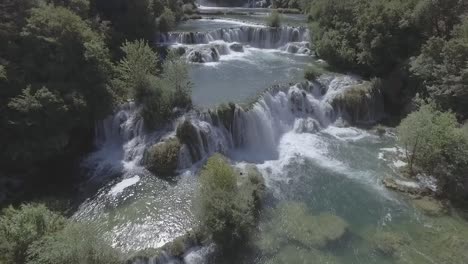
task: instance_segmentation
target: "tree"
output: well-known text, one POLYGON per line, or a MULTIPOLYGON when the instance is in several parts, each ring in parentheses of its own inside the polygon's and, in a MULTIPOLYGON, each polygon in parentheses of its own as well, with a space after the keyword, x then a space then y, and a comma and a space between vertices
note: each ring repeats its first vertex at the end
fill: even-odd
POLYGON ((158 57, 145 40, 137 40, 132 42, 126 41, 121 48, 124 54, 124 58, 119 61, 115 67, 115 70, 118 76, 113 81, 115 88, 119 90, 121 94, 126 95, 126 97, 131 97, 140 102, 147 96, 148 91, 148 79, 151 76, 156 76, 158 73, 157 62, 158 64, 158 57))
POLYGON ((434 100, 446 110, 450 109, 454 111, 463 119, 468 117, 468 108, 465 101, 468 99, 468 19, 465 19, 462 24, 456 26, 452 33, 452 38, 448 40, 438 37, 431 37, 422 47, 421 54, 411 60, 410 72, 421 82, 424 95, 434 100))
POLYGON ((60 230, 65 226, 65 218, 47 209, 44 205, 38 204, 30 204, 26 205, 22 205, 17 209, 10 206, 2 211, 0 218, 0 263, 9 264, 26 263, 27 256, 27 252, 31 245, 46 235, 51 235, 60 230))
POLYGON ((468 143, 467 138, 457 121, 454 114, 450 112, 443 112, 439 110, 432 104, 423 104, 419 110, 408 115, 401 123, 397 129, 398 133, 398 139, 405 149, 410 174, 414 176, 415 172, 414 167, 416 166, 423 171, 438 178, 441 189, 444 195, 453 197, 467 194, 463 194, 467 187, 468 182, 465 176, 468 168, 468 143))
POLYGON ((191 107, 191 96, 192 88, 193 84, 190 82, 189 69, 187 62, 180 57, 175 50, 171 50, 168 54, 163 64, 162 78, 164 86, 171 91, 172 95, 172 105, 177 107, 186 108, 191 107))
POLYGON ((168 32, 174 29, 175 25, 176 19, 174 12, 170 9, 166 7, 165 9, 164 7, 164 11, 158 19, 158 27, 160 32, 168 32))
POLYGON ((202 230, 211 235, 213 239, 218 245, 224 249, 232 249, 240 244, 237 244, 247 238, 256 224, 256 195, 264 188, 260 175, 251 175, 243 187, 238 187, 238 178, 234 170, 220 154, 216 154, 208 159, 207 163, 201 172, 199 184, 198 195, 196 199, 198 207, 196 214, 201 224, 202 230))
POLYGON ((121 253, 114 249, 99 236, 94 227, 89 225, 70 222, 63 229, 56 233, 46 236, 32 244, 28 250, 28 259, 27 264, 45 264, 56 263, 79 264, 83 263, 92 264, 115 264, 122 263, 121 253))
POLYGON ((282 18, 278 11, 274 10, 269 14, 269 16, 267 18, 267 25, 271 27, 277 28, 281 26, 281 22, 282 18))
MULTIPOLYGON (((111 65, 108 51, 101 33, 96 31, 83 19, 65 7, 43 4, 36 8, 32 8, 21 33, 19 50, 21 54, 21 60, 12 62, 6 92, 7 100, 1 125, 6 138, 0 147, 7 158, 24 164, 33 164, 38 161, 42 161, 56 157, 63 153, 71 142, 71 134, 77 131, 89 131, 94 124, 95 120, 104 117, 111 109, 113 105, 114 95, 107 85, 111 71, 111 65)), ((84 138, 81 134, 80 139, 84 138)))

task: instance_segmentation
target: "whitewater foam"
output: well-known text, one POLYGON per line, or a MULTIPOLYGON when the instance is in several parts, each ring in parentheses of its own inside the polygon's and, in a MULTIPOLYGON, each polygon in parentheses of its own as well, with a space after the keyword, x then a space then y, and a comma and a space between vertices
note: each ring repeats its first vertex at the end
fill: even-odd
POLYGON ((109 192, 109 195, 114 196, 115 196, 123 192, 124 190, 125 189, 133 185, 134 185, 140 181, 140 176, 136 175, 135 176, 130 178, 124 179, 120 182, 115 185, 109 192))

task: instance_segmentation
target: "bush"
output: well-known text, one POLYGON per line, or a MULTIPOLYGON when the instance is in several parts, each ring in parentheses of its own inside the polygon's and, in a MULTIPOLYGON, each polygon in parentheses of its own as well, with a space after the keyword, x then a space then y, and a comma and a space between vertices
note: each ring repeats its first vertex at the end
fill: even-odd
POLYGON ((417 166, 425 172, 433 175, 438 178, 441 191, 446 195, 454 197, 460 194, 466 196, 467 181, 465 176, 468 166, 468 141, 456 119, 454 114, 450 112, 443 112, 439 110, 432 104, 426 104, 421 106, 419 110, 408 115, 401 123, 397 129, 399 142, 403 145, 406 151, 406 159, 408 163, 408 168, 411 175, 415 174, 414 166, 417 166))
POLYGON ((170 176, 174 175, 178 165, 178 158, 181 145, 177 138, 173 138, 164 142, 156 144, 152 146, 148 149, 146 154, 145 161, 146 165, 149 170, 157 175, 164 176, 170 176))
POLYGON ((189 67, 186 61, 184 60, 178 55, 176 50, 171 50, 168 54, 162 66, 163 70, 161 78, 164 86, 170 92, 171 96, 171 107, 177 107, 186 109, 191 107, 192 103, 191 98, 192 87, 193 85, 190 80, 189 71, 189 67))
POLYGON ((269 27, 273 27, 276 28, 280 27, 282 22, 282 18, 278 11, 274 10, 273 10, 267 18, 267 24, 269 27))
MULTIPOLYGON (((239 242, 247 238, 252 231, 256 224, 255 213, 255 198, 252 189, 249 191, 245 187, 238 187, 238 178, 234 170, 220 154, 216 154, 208 159, 207 163, 201 172, 197 200, 198 205, 197 216, 204 231, 212 236, 212 238, 221 248, 230 250, 234 247, 239 246, 239 242)), ((254 178, 257 176, 252 176, 249 184, 257 182, 254 178)))
POLYGON ((25 263, 28 250, 33 243, 45 236, 53 234, 64 227, 66 222, 65 218, 47 209, 44 205, 38 204, 30 204, 26 205, 22 205, 17 209, 10 207, 3 210, 0 219, 0 263, 10 264, 21 263, 25 263))
POLYGON ((309 65, 311 66, 307 66, 304 71, 304 78, 309 81, 313 81, 315 80, 321 75, 325 72, 323 69, 315 65, 309 65))
POLYGON ((165 8, 163 13, 162 14, 158 19, 158 23, 159 31, 164 32, 168 32, 174 29, 176 20, 174 12, 172 12, 169 8, 165 8))
POLYGON ((69 223, 64 229, 52 235, 48 235, 33 244, 28 251, 28 264, 47 264, 56 263, 79 264, 83 263, 92 264, 113 264, 122 263, 122 259, 119 251, 115 250, 98 236, 96 231, 93 226, 75 223, 69 223))

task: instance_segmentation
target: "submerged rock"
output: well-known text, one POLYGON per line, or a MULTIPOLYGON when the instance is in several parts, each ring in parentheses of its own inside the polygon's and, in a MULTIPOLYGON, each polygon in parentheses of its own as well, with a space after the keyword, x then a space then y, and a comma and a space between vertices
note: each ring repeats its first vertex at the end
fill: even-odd
POLYGON ((219 57, 220 55, 218 51, 215 47, 209 46, 201 46, 203 47, 198 47, 190 49, 185 53, 187 53, 186 57, 188 62, 199 63, 214 62, 219 61, 219 57))
POLYGON ((307 264, 324 263, 331 264, 336 263, 340 263, 337 258, 329 254, 322 252, 318 250, 310 249, 305 249, 297 247, 290 245, 283 248, 273 257, 266 262, 268 264, 307 264))
POLYGON ((230 45, 229 48, 234 51, 237 52, 244 52, 244 48, 242 44, 236 43, 234 43, 230 45))
POLYGON ((378 231, 374 233, 371 241, 374 245, 376 250, 385 255, 390 256, 394 256, 398 254, 402 249, 402 248, 409 244, 409 242, 397 233, 382 231, 378 231))
POLYGON ((413 202, 416 208, 420 209, 424 214, 431 216, 441 216, 448 213, 448 209, 439 201, 433 198, 429 197, 423 197, 418 199, 414 199, 413 202))
POLYGON ((169 176, 174 175, 177 169, 179 153, 181 148, 181 144, 177 138, 172 138, 166 141, 158 143, 152 146, 146 151, 144 161, 145 159, 145 165, 148 170, 159 176, 169 176))
POLYGON ((342 239, 345 235, 348 229, 348 225, 344 220, 337 216, 329 213, 324 213, 314 216, 308 210, 304 203, 282 203, 274 210, 271 222, 267 224, 264 235, 262 234, 257 244, 261 250, 268 254, 273 253, 283 246, 292 244, 299 245, 303 248, 310 249, 316 248, 317 249, 325 248, 342 239))
POLYGON ((421 186, 415 181, 401 180, 390 178, 386 178, 382 180, 382 182, 385 187, 392 190, 412 195, 422 196, 423 195, 427 195, 431 193, 431 191, 427 188, 421 186))

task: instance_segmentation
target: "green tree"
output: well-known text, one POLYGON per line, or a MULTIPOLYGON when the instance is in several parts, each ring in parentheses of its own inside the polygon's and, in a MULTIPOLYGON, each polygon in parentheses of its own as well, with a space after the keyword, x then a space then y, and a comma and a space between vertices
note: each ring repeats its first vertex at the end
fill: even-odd
POLYGON ((409 170, 411 175, 415 174, 414 166, 416 166, 424 172, 437 177, 444 195, 453 196, 463 194, 467 184, 466 174, 468 166, 468 142, 463 130, 462 130, 453 113, 440 111, 432 104, 423 104, 419 110, 408 115, 401 123, 397 129, 399 141, 405 149, 409 170))
POLYGON ((269 15, 267 18, 267 25, 271 27, 277 28, 281 26, 282 20, 282 18, 278 11, 274 10, 269 14, 269 15))
MULTIPOLYGON (((207 163, 201 172, 200 177, 197 201, 199 207, 197 211, 197 217, 201 224, 203 230, 212 236, 213 240, 221 247, 225 249, 231 249, 239 244, 238 243, 246 238, 255 226, 255 204, 254 197, 251 192, 244 192, 239 189, 238 184, 238 178, 233 168, 227 162, 223 156, 216 154, 208 159, 207 163)), ((252 176, 252 183, 257 181, 252 176)))
POLYGON ((189 71, 189 67, 186 61, 178 55, 176 51, 172 50, 168 54, 163 64, 162 68, 163 68, 161 77, 165 88, 170 90, 172 95, 171 104, 176 107, 185 108, 191 107, 191 94, 193 85, 190 80, 189 71))
POLYGON ((168 32, 174 29, 175 28, 176 18, 174 13, 171 9, 167 8, 164 8, 164 11, 158 19, 158 25, 159 31, 164 32, 168 32))
POLYGON ((145 40, 137 40, 132 42, 126 41, 121 48, 125 56, 117 63, 116 68, 117 78, 113 80, 114 87, 119 90, 121 94, 126 95, 126 97, 134 98, 140 103, 147 95, 148 91, 148 79, 152 76, 156 76, 158 73, 157 62, 158 64, 158 57, 145 40))
POLYGON ((12 66, 12 74, 8 81, 6 92, 9 97, 6 103, 4 119, 1 125, 7 139, 2 144, 2 153, 10 159, 28 164, 49 159, 62 154, 71 141, 71 134, 77 131, 87 131, 94 125, 94 121, 105 116, 111 109, 113 105, 114 95, 107 85, 111 71, 111 65, 108 52, 102 34, 93 30, 87 22, 71 11, 64 7, 43 4, 39 7, 31 9, 29 18, 21 33, 21 47, 22 59, 12 66))
POLYGON ((30 204, 26 205, 22 205, 17 209, 10 206, 2 211, 0 218, 0 263, 9 264, 26 263, 27 252, 31 245, 46 235, 51 235, 62 229, 65 225, 66 220, 61 216, 48 210, 44 205, 36 204, 30 204))
POLYGON ((122 263, 121 253, 110 246, 99 236, 94 227, 86 224, 72 223, 68 223, 66 227, 59 232, 46 236, 32 244, 28 250, 28 264, 45 264, 56 263, 79 264, 83 263, 90 264, 113 264, 122 263))
POLYGON ((426 96, 434 100, 446 110, 451 109, 464 118, 468 117, 468 108, 466 104, 468 97, 468 19, 465 19, 462 24, 456 26, 452 33, 452 38, 448 40, 437 37, 430 38, 423 46, 421 50, 421 54, 417 57, 412 59, 410 69, 413 75, 421 81, 423 91, 426 96))

